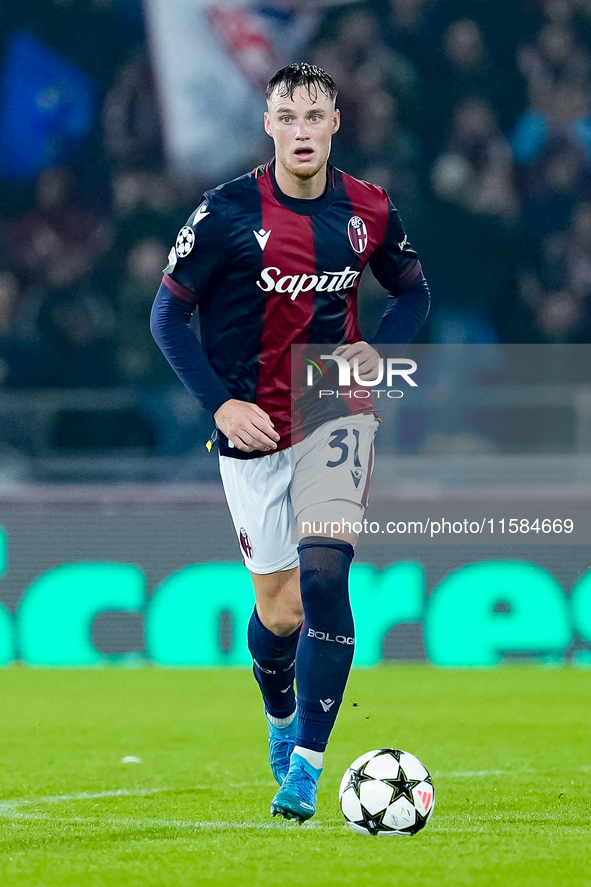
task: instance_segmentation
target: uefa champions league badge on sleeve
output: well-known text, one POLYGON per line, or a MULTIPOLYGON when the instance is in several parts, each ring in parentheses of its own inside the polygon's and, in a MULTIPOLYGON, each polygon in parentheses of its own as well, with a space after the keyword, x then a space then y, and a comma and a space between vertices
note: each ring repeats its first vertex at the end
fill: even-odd
POLYGON ((190 226, 184 226, 180 231, 177 237, 175 248, 179 258, 184 258, 190 254, 195 244, 195 234, 193 230, 190 226))

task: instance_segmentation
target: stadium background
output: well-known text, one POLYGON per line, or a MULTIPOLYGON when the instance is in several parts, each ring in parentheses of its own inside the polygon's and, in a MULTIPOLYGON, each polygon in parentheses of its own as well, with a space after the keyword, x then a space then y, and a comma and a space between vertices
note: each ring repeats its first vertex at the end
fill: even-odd
MULTIPOLYGON (((467 399, 465 378, 455 377, 442 404, 400 414, 381 428, 377 488, 391 506, 418 498, 438 508, 457 501, 507 502, 507 517, 539 516, 541 490, 546 503, 590 502, 591 392, 587 371, 572 372, 573 347, 585 365, 591 327, 591 7, 586 0, 393 0, 389 2, 232 4, 122 0, 40 0, 0 13, 1 91, 0 120, 0 602, 0 661, 55 665, 138 664, 146 656, 166 664, 242 664, 239 635, 244 582, 237 566, 224 576, 229 595, 212 603, 208 659, 170 662, 153 639, 155 589, 190 565, 237 565, 237 548, 217 477, 215 459, 204 448, 212 422, 181 388, 149 336, 148 313, 173 239, 206 188, 246 171, 270 156, 270 142, 258 127, 262 87, 275 69, 297 57, 326 66, 337 80, 343 125, 334 143, 334 164, 387 187, 400 210, 434 295, 434 307, 420 341, 437 347, 464 344, 473 400, 467 399), (503 354, 501 343, 528 344, 548 356, 548 378, 500 379, 478 354, 503 354), (497 385, 493 412, 484 419, 478 386, 497 385)), ((357 563, 373 566, 384 593, 407 602, 393 614, 372 657, 442 661, 424 636, 427 607, 446 575, 483 561, 498 585, 492 596, 451 597, 446 611, 465 634, 481 638, 478 664, 491 664, 500 654, 588 665, 591 646, 591 602, 584 578, 591 565, 588 545, 503 545, 360 545, 357 563), (548 578, 539 634, 530 626, 534 598, 523 599, 523 574, 494 572, 500 561, 529 564, 536 576, 548 578), (387 573, 396 564, 409 566, 406 574, 387 573)), ((383 294, 369 276, 363 283, 361 327, 369 337, 383 311, 383 294)), ((187 608, 200 591, 210 597, 212 574, 185 574, 187 608)), ((178 645, 172 628, 158 643, 178 645)))

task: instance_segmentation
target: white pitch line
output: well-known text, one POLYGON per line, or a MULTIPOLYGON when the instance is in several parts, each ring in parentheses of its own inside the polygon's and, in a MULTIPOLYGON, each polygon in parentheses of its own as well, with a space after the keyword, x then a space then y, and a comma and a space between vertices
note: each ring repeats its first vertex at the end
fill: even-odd
MULTIPOLYGON (((53 817, 46 813, 31 813, 21 812, 22 808, 40 806, 46 804, 57 804, 78 801, 125 797, 143 797, 159 793, 174 792, 179 790, 167 788, 136 789, 135 790, 121 789, 98 792, 83 792, 40 797, 28 799, 22 798, 8 799, 0 802, 0 817, 16 820, 52 820, 50 821, 89 823, 95 820, 103 824, 124 825, 137 828, 164 827, 169 828, 196 829, 266 829, 283 828, 290 826, 316 829, 321 828, 342 828, 342 824, 322 822, 307 823, 302 825, 295 823, 287 823, 283 820, 263 822, 197 821, 171 820, 160 818, 137 818, 113 815, 78 817, 53 817)), ((231 784, 228 788, 251 787, 252 783, 231 784)), ((210 786, 192 786, 191 789, 208 790, 210 786)))
MULTIPOLYGON (((74 801, 94 800, 107 798, 130 797, 141 797, 161 793, 189 793, 193 791, 208 791, 212 787, 208 785, 192 785, 185 790, 168 788, 134 789, 127 789, 107 790, 99 792, 85 792, 28 798, 19 798, 0 800, 0 815, 22 807, 36 806, 44 804, 56 804, 74 801)), ((235 784, 228 784, 226 788, 233 789, 252 788, 254 783, 239 783, 235 784)))
MULTIPOLYGON (((135 797, 146 796, 160 792, 171 791, 170 789, 155 788, 132 790, 122 789, 99 792, 84 792, 69 794, 62 794, 51 796, 43 796, 29 799, 21 798, 9 799, 0 801, 0 816, 22 807, 33 806, 44 804, 56 804, 64 802, 99 799, 113 797, 135 797)), ((207 789, 205 785, 192 788, 207 789)))
POLYGON ((330 830, 341 830, 346 827, 346 823, 328 822, 313 822, 301 824, 293 821, 289 822, 282 819, 270 822, 261 822, 203 821, 171 820, 159 818, 105 817, 52 817, 47 814, 24 813, 16 812, 9 817, 14 821, 39 821, 83 824, 88 826, 94 822, 99 823, 103 830, 112 826, 125 826, 147 830, 155 827, 175 829, 202 830, 246 830, 250 829, 269 830, 287 828, 294 828, 330 830))

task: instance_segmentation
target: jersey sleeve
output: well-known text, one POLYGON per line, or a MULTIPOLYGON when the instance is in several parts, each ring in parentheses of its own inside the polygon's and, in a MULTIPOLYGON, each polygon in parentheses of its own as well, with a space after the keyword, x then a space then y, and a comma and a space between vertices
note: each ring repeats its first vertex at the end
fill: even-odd
POLYGON ((388 293, 388 303, 377 332, 371 344, 397 344, 410 343, 426 319, 430 306, 430 292, 422 271, 416 252, 410 245, 398 212, 386 194, 387 202, 387 223, 383 242, 374 252, 369 261, 370 267, 375 277, 388 293))
POLYGON ((410 343, 424 322, 428 314, 430 306, 430 291, 422 273, 413 282, 394 296, 389 296, 388 304, 380 323, 377 333, 370 343, 374 346, 380 344, 405 344, 410 343))
POLYGON ((169 253, 167 266, 164 270, 166 283, 175 282, 169 288, 176 295, 195 306, 207 298, 211 281, 223 264, 227 246, 227 227, 224 216, 223 205, 220 200, 206 193, 198 208, 194 211, 179 232, 174 246, 169 253))
POLYGON ((164 281, 158 291, 151 313, 151 329, 153 337, 180 380, 212 416, 222 404, 232 397, 209 363, 201 346, 190 325, 192 309, 186 300, 175 296, 164 281))
POLYGON ((204 302, 213 288, 210 283, 223 264, 226 245, 226 231, 221 210, 218 204, 206 194, 201 203, 181 229, 169 254, 163 280, 152 309, 151 326, 153 337, 179 378, 187 388, 212 415, 231 395, 213 369, 190 325, 191 316, 197 305, 204 302))
POLYGON ((388 204, 387 210, 388 214, 384 238, 382 242, 373 253, 369 260, 370 267, 378 282, 393 296, 407 288, 421 273, 421 267, 416 253, 409 243, 398 212, 388 197, 386 196, 388 204))

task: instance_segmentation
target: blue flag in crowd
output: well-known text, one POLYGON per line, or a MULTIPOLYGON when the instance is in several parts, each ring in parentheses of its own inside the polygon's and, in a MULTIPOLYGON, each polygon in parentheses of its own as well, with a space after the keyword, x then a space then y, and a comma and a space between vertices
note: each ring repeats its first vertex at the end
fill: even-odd
POLYGON ((10 38, 3 67, 0 100, 0 178, 25 180, 33 177, 41 170, 66 163, 72 156, 81 140, 88 132, 95 118, 96 101, 94 84, 85 74, 35 37, 25 32, 17 31, 10 38))

